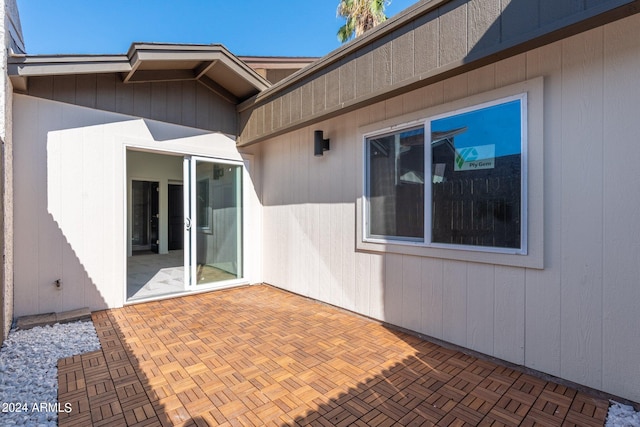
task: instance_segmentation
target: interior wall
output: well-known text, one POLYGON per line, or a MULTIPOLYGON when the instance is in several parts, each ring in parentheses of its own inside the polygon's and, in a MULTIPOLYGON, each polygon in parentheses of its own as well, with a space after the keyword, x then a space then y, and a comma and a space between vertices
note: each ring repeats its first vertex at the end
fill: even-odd
POLYGON ((640 223, 635 219, 640 208, 635 162, 640 155, 636 114, 640 90, 636 77, 640 64, 640 19, 637 15, 370 106, 260 143, 264 215, 264 280, 273 285, 527 367, 640 402, 640 372, 637 368, 640 288, 640 223), (544 80, 544 192, 540 200, 529 200, 529 206, 544 206, 544 269, 529 268, 356 250, 356 206, 363 177, 362 146, 358 129, 395 118, 402 125, 404 115, 537 77, 544 80), (321 158, 313 158, 313 131, 320 128, 331 141, 331 149, 321 158))
POLYGON ((127 237, 128 246, 127 251, 129 257, 132 253, 131 243, 132 239, 132 219, 131 186, 133 180, 159 182, 159 253, 164 254, 168 253, 168 186, 169 182, 176 183, 183 183, 183 156, 153 153, 131 150, 127 150, 127 237))

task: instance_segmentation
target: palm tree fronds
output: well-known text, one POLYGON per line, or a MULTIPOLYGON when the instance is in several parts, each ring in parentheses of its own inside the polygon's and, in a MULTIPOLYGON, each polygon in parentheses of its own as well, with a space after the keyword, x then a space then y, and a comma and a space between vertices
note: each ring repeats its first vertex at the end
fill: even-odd
POLYGON ((337 16, 347 19, 345 23, 338 31, 337 35, 339 40, 343 43, 351 39, 354 35, 357 37, 370 29, 383 22, 388 18, 384 13, 385 7, 389 4, 391 0, 340 0, 337 10, 337 16))

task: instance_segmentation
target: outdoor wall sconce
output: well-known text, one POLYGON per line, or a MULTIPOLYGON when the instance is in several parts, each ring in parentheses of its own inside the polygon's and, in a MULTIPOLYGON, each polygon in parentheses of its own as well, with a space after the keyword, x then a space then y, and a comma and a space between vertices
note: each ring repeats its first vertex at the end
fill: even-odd
POLYGON ((330 139, 323 139, 323 131, 317 129, 314 133, 314 156, 319 157, 323 156, 323 152, 330 150, 330 139))
POLYGON ((217 180, 224 176, 224 168, 220 166, 216 165, 214 165, 213 174, 213 179, 216 180, 217 180))

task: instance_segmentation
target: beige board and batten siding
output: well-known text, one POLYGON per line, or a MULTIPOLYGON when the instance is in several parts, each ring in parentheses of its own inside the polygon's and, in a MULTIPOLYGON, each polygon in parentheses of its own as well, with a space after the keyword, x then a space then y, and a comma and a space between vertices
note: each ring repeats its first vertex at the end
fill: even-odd
MULTIPOLYGON (((640 402, 640 328, 640 281, 640 223, 636 220, 640 207, 636 159, 640 158, 640 146, 637 142, 638 71, 640 67, 640 17, 636 15, 404 94, 264 141, 255 148, 261 164, 264 242, 264 279, 268 283, 406 328, 623 397, 640 402), (355 211, 363 174, 361 128, 392 119, 399 124, 419 111, 536 78, 543 78, 544 202, 544 269, 529 268, 356 250, 356 227, 362 225, 355 211), (331 140, 331 150, 321 158, 313 158, 313 130, 322 129, 331 140)), ((541 200, 529 200, 530 207, 541 200)))
MULTIPOLYGON (((15 289, 14 316, 51 312, 58 312, 84 307, 95 309, 119 307, 124 304, 126 261, 126 152, 128 146, 140 150, 196 155, 239 161, 243 160, 233 140, 221 134, 92 109, 24 95, 14 95, 14 139, 15 231, 14 247, 16 258, 14 269, 15 289), (63 288, 57 289, 53 283, 61 278, 63 288)), ((248 282, 260 281, 256 267, 249 261, 246 267, 248 282)), ((254 198, 247 198, 250 202, 245 211, 245 215, 259 211, 254 198)), ((250 179, 244 179, 246 195, 254 195, 250 179)), ((252 228, 255 222, 248 222, 247 235, 260 235, 252 228)))

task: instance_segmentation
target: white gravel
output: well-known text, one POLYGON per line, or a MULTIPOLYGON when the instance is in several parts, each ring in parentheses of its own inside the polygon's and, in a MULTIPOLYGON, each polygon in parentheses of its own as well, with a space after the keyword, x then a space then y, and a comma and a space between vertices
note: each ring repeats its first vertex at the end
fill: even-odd
POLYGON ((605 427, 636 427, 640 426, 640 412, 636 412, 632 406, 626 405, 612 401, 609 409, 605 427))
POLYGON ((100 349, 100 344, 93 323, 88 321, 38 327, 27 330, 12 330, 0 350, 0 426, 57 426, 58 412, 68 410, 64 403, 58 403, 57 363, 58 359, 100 349))

